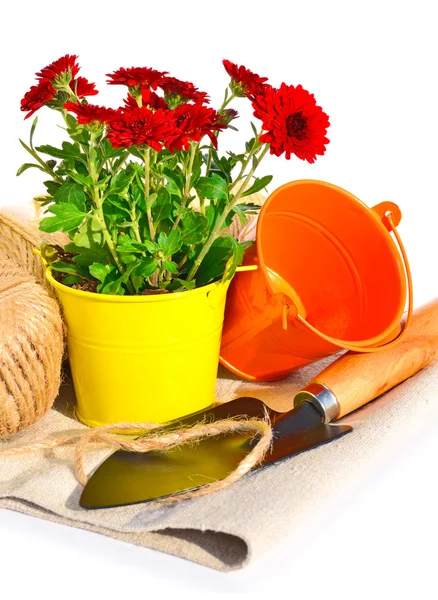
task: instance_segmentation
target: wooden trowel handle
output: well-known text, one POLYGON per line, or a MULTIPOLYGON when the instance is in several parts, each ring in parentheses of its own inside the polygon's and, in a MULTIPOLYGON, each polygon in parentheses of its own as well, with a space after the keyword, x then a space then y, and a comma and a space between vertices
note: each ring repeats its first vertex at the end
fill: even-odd
POLYGON ((316 377, 311 383, 317 383, 326 386, 336 396, 340 410, 337 419, 361 407, 380 395, 413 375, 438 357, 438 298, 415 311, 410 329, 400 344, 387 350, 371 354, 364 354, 349 352, 338 359, 316 377))

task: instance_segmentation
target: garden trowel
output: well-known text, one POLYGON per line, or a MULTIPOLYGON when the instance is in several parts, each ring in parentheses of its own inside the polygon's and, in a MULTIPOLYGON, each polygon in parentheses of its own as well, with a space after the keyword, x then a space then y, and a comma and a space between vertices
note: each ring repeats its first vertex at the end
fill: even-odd
MULTIPOLYGON (((267 413, 273 428, 274 439, 271 449, 257 468, 261 468, 336 439, 352 431, 352 427, 345 424, 333 425, 329 424, 361 407, 414 374, 438 356, 438 299, 416 311, 409 331, 400 345, 369 354, 348 353, 339 358, 294 396, 294 409, 285 413, 279 413, 268 408, 260 400, 253 398, 240 398, 188 416, 163 426, 168 429, 237 416, 264 417, 267 413)), ((196 445, 186 444, 170 450, 150 452, 146 454, 117 451, 99 466, 82 492, 80 503, 83 508, 106 508, 149 501, 189 491, 225 477, 234 470, 256 442, 250 435, 234 433, 202 439, 196 445)))

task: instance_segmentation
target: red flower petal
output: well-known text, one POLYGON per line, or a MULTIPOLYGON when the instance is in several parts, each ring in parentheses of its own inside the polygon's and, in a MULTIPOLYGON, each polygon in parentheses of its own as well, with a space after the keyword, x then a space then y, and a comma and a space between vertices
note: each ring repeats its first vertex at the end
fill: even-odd
POLYGON ((133 145, 142 146, 149 146, 157 151, 161 150, 163 145, 170 135, 174 132, 175 124, 172 111, 159 109, 155 112, 143 106, 144 107, 138 107, 118 113, 117 118, 111 121, 110 126, 110 130, 106 136, 110 141, 114 147, 128 147, 133 145))
POLYGON ((26 119, 35 113, 38 109, 47 104, 54 98, 56 93, 50 81, 44 80, 40 80, 37 85, 31 87, 29 91, 25 95, 21 101, 21 111, 29 111, 25 118, 26 119))
POLYGON ((90 104, 78 104, 73 102, 69 102, 64 105, 65 109, 77 115, 77 120, 79 124, 88 124, 96 121, 100 123, 108 122, 117 116, 117 112, 113 109, 90 104))
POLYGON ((183 102, 193 101, 197 102, 208 103, 209 99, 207 93, 200 91, 193 83, 184 81, 171 77, 163 77, 158 85, 164 92, 165 96, 174 96, 172 95, 180 96, 183 102))
POLYGON ((175 130, 173 135, 167 142, 167 146, 171 152, 183 149, 188 150, 190 141, 200 141, 205 135, 209 136, 214 146, 217 148, 217 139, 214 132, 219 131, 226 128, 227 126, 222 117, 213 109, 200 104, 184 104, 176 108, 173 112, 175 120, 175 130))
POLYGON ((99 91, 95 89, 95 83, 90 83, 86 78, 82 77, 78 77, 78 78, 71 81, 69 85, 79 99, 82 99, 87 96, 97 95, 99 91))
POLYGON ((268 79, 265 77, 261 77, 243 66, 239 66, 224 58, 223 63, 224 67, 227 73, 232 79, 232 87, 238 88, 234 90, 237 95, 250 96, 252 97, 263 93, 264 84, 268 79))
POLYGON ((303 160, 313 163, 318 155, 323 155, 329 142, 326 135, 329 124, 329 118, 317 104, 314 96, 300 86, 295 87, 282 84, 279 90, 268 85, 264 86, 263 94, 256 96, 252 104, 254 109, 254 115, 262 121, 262 129, 266 132, 260 136, 260 142, 270 143, 270 153, 279 156, 285 154, 286 159, 290 159, 292 154, 303 160))
MULTIPOLYGON (((154 92, 147 88, 142 88, 141 91, 142 105, 147 107, 151 109, 156 109, 160 108, 164 110, 168 108, 163 98, 159 96, 154 92)), ((130 94, 129 93, 127 97, 124 101, 125 109, 132 109, 138 107, 137 99, 130 94)))
POLYGON ((168 73, 166 72, 162 72, 146 67, 139 67, 123 68, 123 67, 110 74, 106 74, 110 79, 106 82, 112 85, 125 85, 129 87, 144 87, 156 89, 159 81, 168 73))
POLYGON ((39 79, 46 79, 52 82, 54 82, 57 77, 63 73, 67 71, 71 72, 72 79, 74 79, 79 71, 79 66, 76 62, 78 57, 75 55, 68 55, 68 54, 53 62, 49 65, 36 74, 39 79))

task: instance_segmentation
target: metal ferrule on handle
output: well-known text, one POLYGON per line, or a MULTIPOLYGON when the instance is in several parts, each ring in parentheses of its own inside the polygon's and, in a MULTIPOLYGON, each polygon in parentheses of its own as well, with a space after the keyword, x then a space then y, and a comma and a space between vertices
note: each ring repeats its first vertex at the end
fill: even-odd
POLYGON ((316 382, 312 382, 295 395, 294 400, 294 406, 297 407, 305 402, 309 402, 314 405, 320 413, 324 420, 324 423, 329 423, 337 419, 340 413, 340 407, 336 396, 329 388, 322 384, 316 382))

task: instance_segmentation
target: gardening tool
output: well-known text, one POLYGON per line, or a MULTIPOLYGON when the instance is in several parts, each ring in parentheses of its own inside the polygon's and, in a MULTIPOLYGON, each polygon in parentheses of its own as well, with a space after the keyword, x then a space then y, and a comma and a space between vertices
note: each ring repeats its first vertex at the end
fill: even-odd
POLYGON ((393 202, 382 202, 371 209, 350 193, 334 185, 319 181, 304 180, 287 183, 275 190, 262 207, 257 224, 256 244, 245 251, 244 264, 255 268, 250 272, 236 274, 228 292, 221 347, 221 364, 240 376, 252 381, 269 381, 281 379, 302 366, 343 349, 367 353, 380 350, 388 343, 397 344, 403 334, 400 326, 407 295, 412 306, 412 285, 408 261, 397 227, 401 219, 400 209, 393 202))
MULTIPOLYGON (((347 424, 329 425, 334 421, 352 412, 411 376, 438 357, 438 299, 415 311, 409 332, 401 343, 377 354, 361 354, 350 352, 339 358, 322 372, 295 396, 293 410, 282 414, 267 408, 259 399, 241 398, 194 414, 170 424, 166 428, 178 427, 184 424, 190 425, 199 421, 221 419, 239 415, 262 418, 266 409, 274 430, 274 444, 260 466, 262 467, 333 440, 353 431, 347 424)), ((253 442, 249 436, 233 434, 212 438, 204 438, 197 446, 185 445, 168 451, 137 454, 118 450, 98 468, 84 489, 80 502, 84 508, 102 508, 143 502, 191 490, 216 480, 225 478, 251 449, 253 442)))

